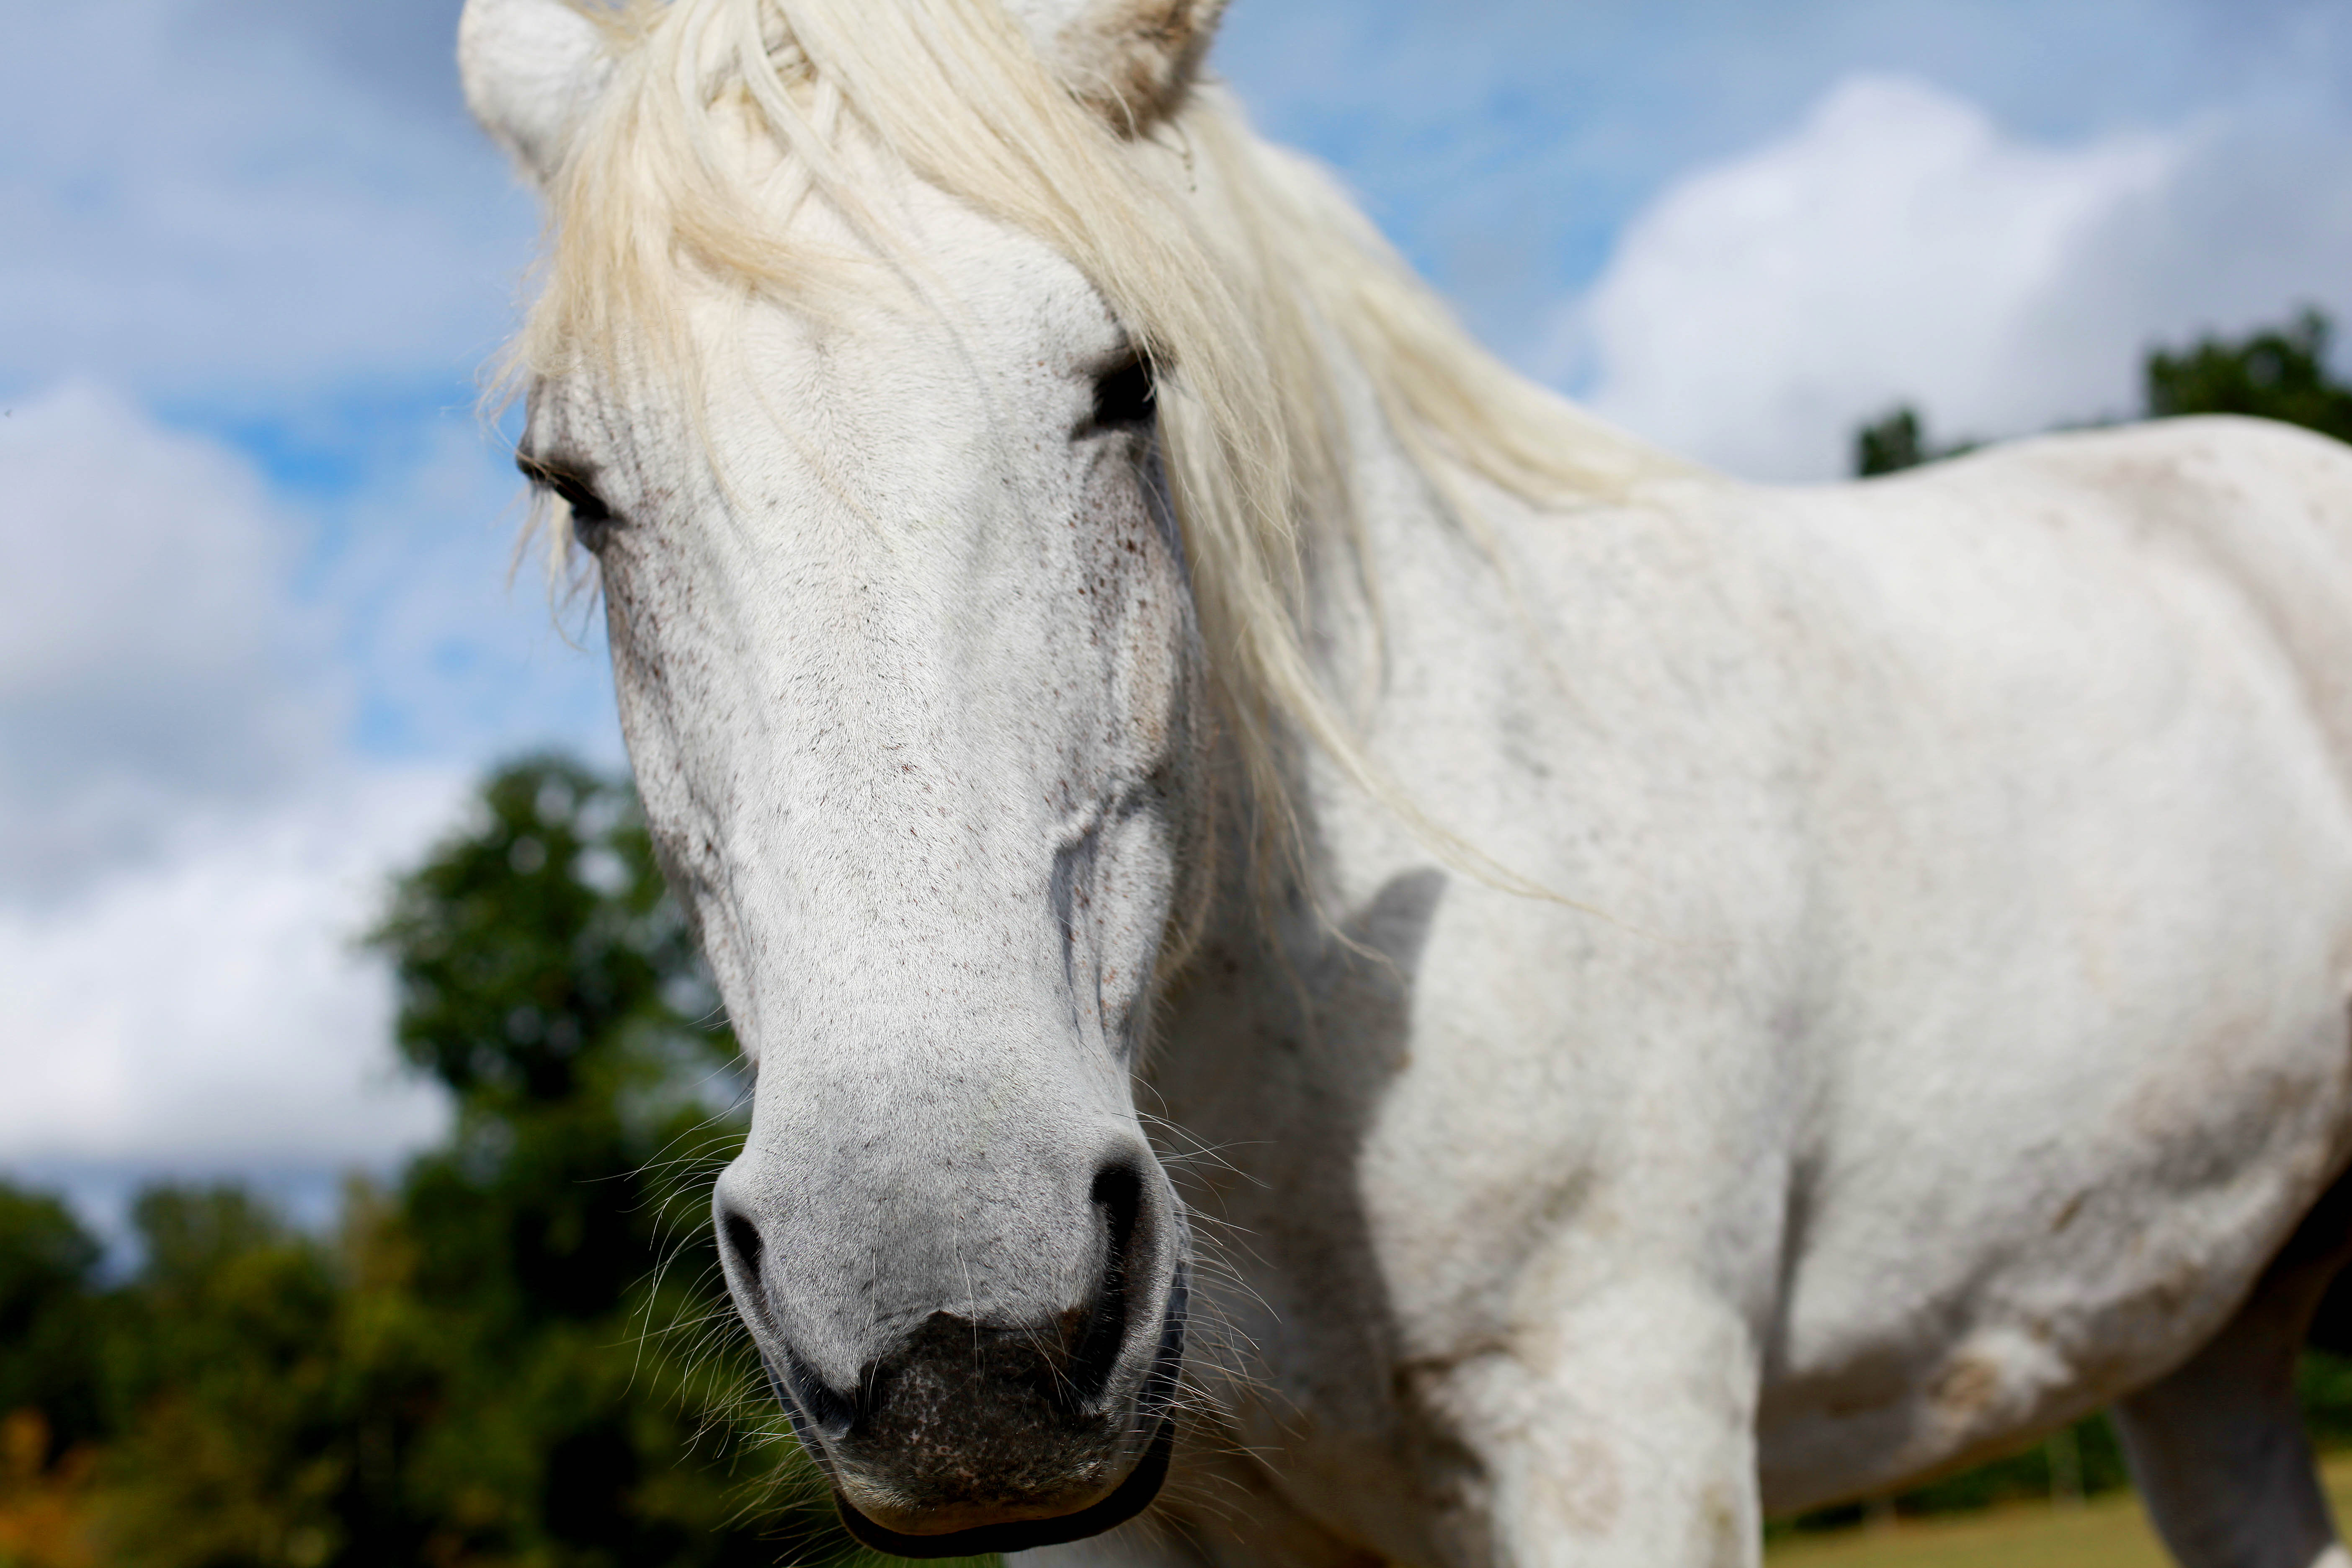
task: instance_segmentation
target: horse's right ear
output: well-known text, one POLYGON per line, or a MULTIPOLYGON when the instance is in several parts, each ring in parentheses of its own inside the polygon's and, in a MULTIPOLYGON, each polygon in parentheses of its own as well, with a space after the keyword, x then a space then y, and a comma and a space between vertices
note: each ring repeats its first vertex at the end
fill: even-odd
POLYGON ((1008 12, 1027 32, 1050 67, 1080 100, 1124 133, 1134 134, 1172 111, 1193 79, 1213 38, 1226 0, 1004 0, 1008 12))
POLYGON ((594 21, 565 0, 467 0, 458 27, 457 59, 466 99, 476 118, 534 182, 544 185, 560 163, 572 136, 610 70, 603 32, 594 21))

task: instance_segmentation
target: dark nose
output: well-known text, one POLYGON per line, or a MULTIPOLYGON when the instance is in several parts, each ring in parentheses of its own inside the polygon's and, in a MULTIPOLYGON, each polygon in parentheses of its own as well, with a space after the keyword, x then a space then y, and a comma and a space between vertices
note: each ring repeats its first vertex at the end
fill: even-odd
POLYGON ((862 1365, 853 1387, 832 1386, 779 1332, 759 1226, 720 1194, 718 1231, 730 1280, 765 1359, 779 1398, 810 1456, 832 1480, 845 1525, 861 1543, 903 1557, 971 1556, 1054 1544, 1110 1530, 1149 1506, 1166 1477, 1173 1439, 1173 1400, 1183 1352, 1187 1295, 1181 1214, 1139 1153, 1103 1162, 1088 1191, 1100 1264, 1085 1299, 1039 1321, 992 1322, 941 1308, 862 1365))
POLYGON ((1015 1432, 1036 1436, 1089 1424, 1103 1409, 1144 1304, 1136 1299, 1150 1288, 1154 1237, 1146 1221, 1145 1175, 1130 1160, 1115 1159, 1099 1169, 1090 1189, 1091 1209, 1102 1240, 1103 1265, 1090 1298, 1042 1322, 984 1324, 943 1310, 934 1313, 904 1340, 865 1365, 854 1388, 834 1387, 795 1352, 770 1310, 763 1238, 751 1215, 721 1198, 718 1204, 719 1244, 730 1284, 792 1413, 831 1447, 881 1456, 914 1443, 933 1451, 956 1429, 996 1442, 1015 1432))

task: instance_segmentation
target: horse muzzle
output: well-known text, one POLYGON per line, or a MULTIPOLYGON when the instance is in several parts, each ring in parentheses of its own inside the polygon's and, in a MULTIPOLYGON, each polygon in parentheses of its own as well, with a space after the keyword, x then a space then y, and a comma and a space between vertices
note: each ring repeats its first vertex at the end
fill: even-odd
POLYGON ((1122 1524, 1152 1504, 1166 1479, 1175 1437, 1175 1394, 1181 1373, 1188 1299, 1185 1272, 1180 1263, 1160 1319, 1156 1348, 1139 1387, 1092 1390, 1083 1358, 1057 1352, 1043 1332, 980 1326, 945 1313, 935 1315, 845 1400, 814 1382, 803 1366, 768 1364, 772 1385, 804 1448, 827 1475, 845 1529, 863 1545, 905 1558, 947 1558, 1013 1552, 1083 1539, 1122 1524))
MULTIPOLYGON (((797 1352, 771 1291, 796 1282, 768 1271, 758 1227, 724 1182, 718 1203, 720 1247, 739 1309, 753 1331, 773 1388, 804 1449, 830 1481, 845 1527, 863 1544, 903 1557, 961 1557, 1022 1550, 1088 1537, 1124 1522, 1155 1500, 1170 1466, 1189 1302, 1186 1231, 1181 1205, 1145 1159, 1115 1158, 1097 1172, 1087 1207, 1097 1217, 1094 1285, 1056 1312, 1031 1293, 1024 1310, 1010 1293, 929 1311, 910 1328, 868 1341, 866 1362, 848 1386, 830 1381, 797 1352)), ((1003 1278, 1006 1260, 992 1258, 982 1268, 1003 1278)))

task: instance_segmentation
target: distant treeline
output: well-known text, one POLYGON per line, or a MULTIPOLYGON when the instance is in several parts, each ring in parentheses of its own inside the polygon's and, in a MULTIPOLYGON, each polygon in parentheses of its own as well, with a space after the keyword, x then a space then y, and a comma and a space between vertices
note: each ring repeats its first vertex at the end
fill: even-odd
MULTIPOLYGON (((2305 309, 2283 326, 2258 330, 2242 339, 2205 338, 2183 351, 2154 350, 2142 362, 2142 418, 2221 414, 2258 416, 2300 426, 2352 443, 2352 386, 2335 380, 2326 364, 2333 328, 2330 320, 2316 309, 2305 309)), ((1968 454, 1986 444, 1979 439, 1931 442, 1920 412, 1906 404, 1858 430, 1853 440, 1854 471, 1858 477, 1874 477, 1968 454)))

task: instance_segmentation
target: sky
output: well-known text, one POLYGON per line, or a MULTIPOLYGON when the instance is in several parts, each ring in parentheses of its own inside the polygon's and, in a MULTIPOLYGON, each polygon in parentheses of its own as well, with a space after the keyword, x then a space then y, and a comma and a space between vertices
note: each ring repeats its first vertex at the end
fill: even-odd
MULTIPOLYGON (((593 616, 557 606, 515 552, 518 489, 477 378, 513 321, 536 239, 533 205, 465 114, 450 60, 457 0, 84 0, 18 9, 0 77, 0 1173, 67 1187, 101 1221, 143 1179, 238 1175, 315 1207, 344 1169, 384 1169, 438 1132, 447 1109, 394 1063, 389 977, 360 944, 393 874, 462 820, 468 784, 490 761, 551 745, 615 766, 622 756, 593 616)), ((1854 425, 1909 400, 1941 435, 1997 437, 2131 410, 2146 347, 2275 321, 2310 302, 2352 322, 2352 0, 1236 0, 1213 60, 1268 133, 1322 156, 1500 354, 1654 440, 1752 479, 1810 483, 1843 474, 1854 425)))

